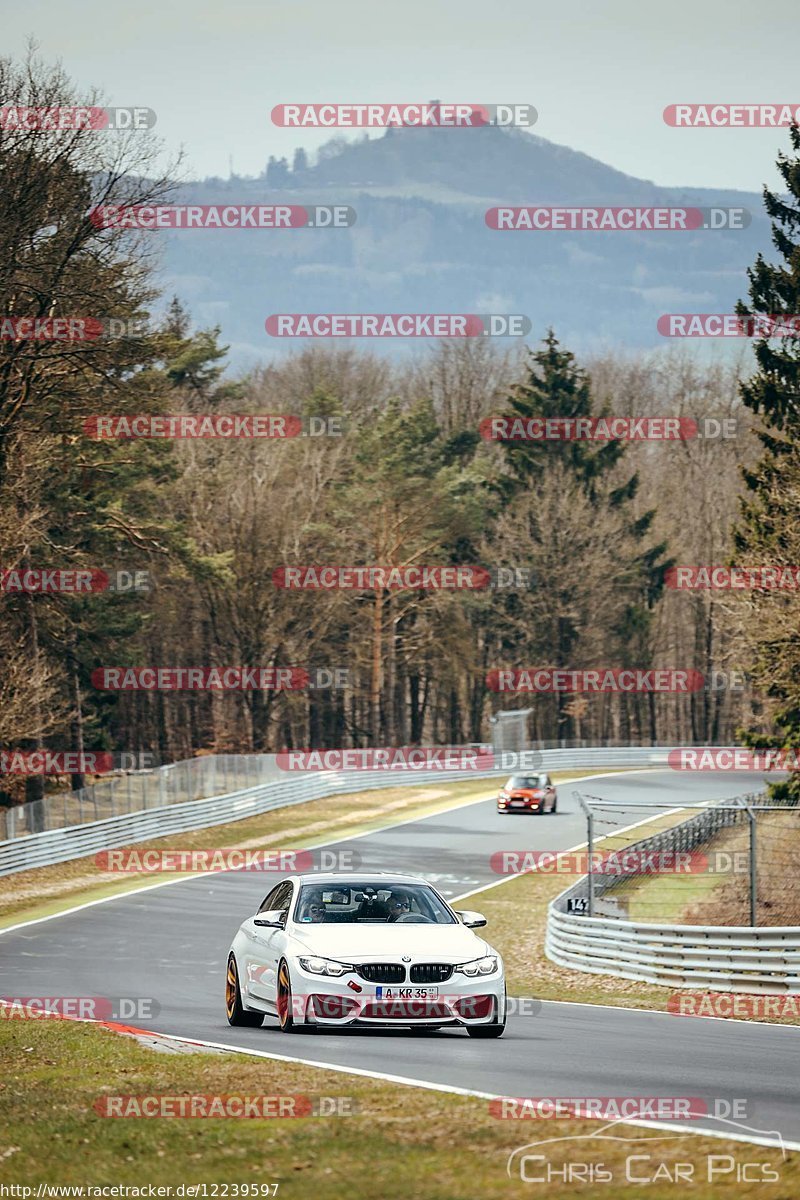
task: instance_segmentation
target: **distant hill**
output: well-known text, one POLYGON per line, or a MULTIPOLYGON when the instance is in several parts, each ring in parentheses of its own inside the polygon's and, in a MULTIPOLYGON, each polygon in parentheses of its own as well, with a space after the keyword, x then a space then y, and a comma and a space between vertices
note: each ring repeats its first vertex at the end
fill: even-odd
MULTIPOLYGON (((671 311, 728 311, 746 291, 745 271, 758 250, 770 251, 769 228, 759 194, 661 186, 626 175, 595 159, 526 132, 486 129, 397 129, 378 137, 334 141, 320 151, 316 163, 295 170, 273 159, 261 179, 207 179, 186 186, 182 198, 203 204, 234 202, 346 203, 357 209, 358 221, 351 230, 251 230, 163 232, 152 236, 165 239, 163 285, 185 299, 197 324, 220 323, 235 366, 248 366, 277 354, 293 343, 266 337, 263 319, 274 312, 523 312, 533 320, 532 341, 550 324, 569 347, 581 351, 607 344, 644 347, 663 344, 655 328, 659 314, 671 311), (484 225, 484 209, 497 204, 559 204, 742 206, 754 217, 745 231, 495 233, 484 225)), ((398 343, 369 341, 370 348, 398 352, 398 343)))

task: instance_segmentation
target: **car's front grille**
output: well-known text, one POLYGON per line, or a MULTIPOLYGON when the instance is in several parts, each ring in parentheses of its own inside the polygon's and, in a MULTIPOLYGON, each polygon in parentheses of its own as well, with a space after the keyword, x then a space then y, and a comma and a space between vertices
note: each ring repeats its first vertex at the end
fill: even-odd
POLYGON ((401 983, 406 981, 406 968, 400 964, 384 963, 356 964, 356 971, 363 979, 373 983, 401 983))
POLYGON ((413 965, 410 969, 410 980, 415 983, 436 983, 443 982, 449 979, 453 972, 453 966, 449 964, 427 963, 413 965))
POLYGON ((452 1020, 452 1014, 446 1004, 432 1000, 370 1000, 361 1008, 359 1018, 388 1021, 394 1020, 401 1021, 428 1019, 452 1020))

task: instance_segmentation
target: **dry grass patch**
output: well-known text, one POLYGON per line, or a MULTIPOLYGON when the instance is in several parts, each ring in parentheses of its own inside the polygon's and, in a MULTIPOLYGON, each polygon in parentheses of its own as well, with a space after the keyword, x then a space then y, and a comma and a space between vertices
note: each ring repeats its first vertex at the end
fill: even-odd
MULTIPOLYGON (((506 1176, 507 1155, 534 1139, 589 1135, 600 1127, 596 1121, 502 1121, 491 1115, 486 1100, 446 1094, 246 1055, 158 1055, 127 1038, 93 1027, 59 1020, 29 1021, 0 1021, 0 1051, 6 1067, 0 1090, 0 1183, 78 1185, 279 1184, 278 1200, 351 1200, 355 1186, 380 1200, 492 1200, 531 1196, 531 1186, 506 1176), (99 1097, 113 1095, 183 1096, 197 1094, 333 1097, 347 1100, 353 1115, 283 1119, 103 1118, 93 1108, 99 1097)), ((614 1134, 637 1139, 635 1143, 567 1143, 552 1152, 554 1164, 561 1165, 569 1156, 602 1160, 619 1184, 604 1191, 611 1199, 626 1187, 624 1158, 650 1150, 654 1161, 693 1163, 698 1177, 691 1195, 704 1200, 721 1193, 705 1181, 708 1155, 731 1154, 735 1159, 765 1162, 781 1173, 776 1196, 800 1193, 800 1154, 783 1162, 778 1151, 685 1134, 664 1142, 662 1132, 617 1125, 614 1134)), ((664 1180, 647 1187, 648 1200, 675 1200, 675 1184, 664 1180)), ((724 1191, 739 1200, 763 1195, 763 1184, 740 1184, 724 1191)), ((547 1186, 547 1196, 560 1200, 576 1195, 576 1185, 557 1180, 547 1186)), ((453 1053, 470 1053, 467 1038, 454 1040, 453 1053)))

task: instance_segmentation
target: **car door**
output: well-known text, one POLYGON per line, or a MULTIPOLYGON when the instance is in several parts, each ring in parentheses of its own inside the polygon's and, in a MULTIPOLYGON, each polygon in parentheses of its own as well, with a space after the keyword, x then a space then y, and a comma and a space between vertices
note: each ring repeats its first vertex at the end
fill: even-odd
POLYGON ((252 960, 248 967, 250 990, 253 995, 274 1005, 277 999, 277 972, 278 964, 287 947, 286 924, 294 895, 294 888, 291 881, 283 881, 267 896, 258 912, 279 911, 285 928, 261 927, 253 923, 251 941, 253 948, 252 960))
POLYGON ((268 936, 273 930, 255 925, 255 918, 260 913, 273 910, 274 905, 285 885, 285 881, 278 884, 267 894, 254 917, 248 918, 241 927, 247 938, 247 945, 244 962, 239 965, 247 981, 247 991, 261 999, 266 998, 267 990, 268 960, 268 936))
POLYGON ((556 799, 556 790, 549 775, 546 775, 546 805, 551 812, 555 809, 556 799))

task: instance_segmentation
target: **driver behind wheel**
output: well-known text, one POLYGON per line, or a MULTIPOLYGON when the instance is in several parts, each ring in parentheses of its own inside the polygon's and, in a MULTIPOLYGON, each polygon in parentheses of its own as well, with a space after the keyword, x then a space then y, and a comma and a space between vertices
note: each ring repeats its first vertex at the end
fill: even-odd
POLYGON ((320 923, 326 921, 326 910, 320 893, 312 894, 305 906, 301 919, 304 922, 320 923))
POLYGON ((389 913, 388 918, 389 922, 395 922, 410 912, 411 908, 410 901, 407 894, 398 892, 393 895, 388 903, 389 913))

